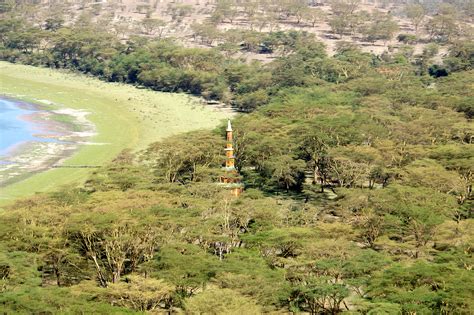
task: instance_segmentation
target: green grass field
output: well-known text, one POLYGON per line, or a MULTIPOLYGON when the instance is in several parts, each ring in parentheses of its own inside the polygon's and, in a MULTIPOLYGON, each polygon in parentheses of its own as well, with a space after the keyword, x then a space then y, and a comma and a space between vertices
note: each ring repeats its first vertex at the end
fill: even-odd
MULTIPOLYGON (((82 109, 90 112, 87 118, 95 124, 98 134, 90 140, 107 145, 85 145, 63 164, 66 165, 104 165, 125 148, 141 149, 150 143, 171 135, 196 129, 213 128, 229 114, 217 111, 198 103, 196 98, 183 94, 160 93, 133 87, 129 85, 103 82, 87 76, 61 71, 0 62, 0 94, 4 94, 28 101, 47 100, 67 108, 82 109)), ((23 197, 39 192, 50 191, 62 185, 79 184, 85 180, 91 171, 90 169, 51 169, 1 189, 0 194, 0 204, 4 205, 19 197, 23 197)))

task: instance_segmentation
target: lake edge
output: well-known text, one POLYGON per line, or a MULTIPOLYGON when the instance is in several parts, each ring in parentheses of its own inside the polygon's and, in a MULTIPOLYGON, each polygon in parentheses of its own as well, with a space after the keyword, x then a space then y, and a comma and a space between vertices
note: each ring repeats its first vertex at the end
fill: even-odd
MULTIPOLYGON (((33 128, 36 132, 33 139, 18 142, 2 150, 1 159, 8 163, 0 164, 0 188, 4 188, 8 186, 25 180, 34 175, 45 171, 59 165, 77 152, 81 144, 77 142, 67 140, 79 140, 73 135, 82 126, 75 119, 74 115, 69 115, 70 119, 66 121, 58 118, 65 114, 59 111, 68 109, 59 104, 56 104, 50 101, 33 99, 25 97, 2 93, 0 98, 9 101, 16 107, 21 108, 25 107, 32 110, 33 112, 19 116, 17 119, 24 121, 33 128)), ((90 136, 86 138, 81 140, 89 140, 90 136)))

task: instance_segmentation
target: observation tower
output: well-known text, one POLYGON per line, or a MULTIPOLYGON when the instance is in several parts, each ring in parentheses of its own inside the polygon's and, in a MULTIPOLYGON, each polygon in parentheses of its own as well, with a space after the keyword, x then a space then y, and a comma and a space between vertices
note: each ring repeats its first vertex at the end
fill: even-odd
POLYGON ((220 176, 219 183, 224 187, 230 191, 231 195, 238 197, 242 193, 244 185, 242 184, 240 175, 235 167, 235 159, 233 143, 233 132, 232 125, 229 119, 226 130, 226 140, 225 155, 226 157, 224 171, 224 175, 220 176))

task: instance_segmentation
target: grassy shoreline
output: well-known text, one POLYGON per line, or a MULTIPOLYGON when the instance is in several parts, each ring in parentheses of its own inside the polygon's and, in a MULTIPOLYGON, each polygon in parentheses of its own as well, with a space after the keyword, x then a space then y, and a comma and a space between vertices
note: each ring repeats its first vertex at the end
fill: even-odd
MULTIPOLYGON (((171 135, 197 129, 212 128, 229 115, 201 105, 196 98, 183 94, 160 93, 136 88, 127 84, 108 83, 83 75, 68 72, 0 62, 0 92, 24 100, 31 101, 46 100, 66 108, 79 109, 89 112, 87 118, 95 125, 98 134, 90 140, 106 145, 84 145, 71 157, 65 161, 64 165, 88 164, 101 165, 109 161, 125 148, 141 149, 150 143, 171 135)), ((60 186, 82 183, 90 173, 91 169, 52 169, 34 175, 22 181, 3 188, 0 193, 0 205, 4 205, 17 198, 26 196, 39 192, 50 191, 60 186)))

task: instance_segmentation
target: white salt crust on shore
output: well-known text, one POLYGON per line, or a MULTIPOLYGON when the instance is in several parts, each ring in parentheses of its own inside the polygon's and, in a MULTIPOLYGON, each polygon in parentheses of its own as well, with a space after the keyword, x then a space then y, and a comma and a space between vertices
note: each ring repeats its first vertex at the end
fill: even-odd
MULTIPOLYGON (((74 154, 81 145, 107 145, 107 143, 96 143, 89 140, 97 134, 95 126, 87 119, 88 112, 83 110, 79 110, 67 108, 61 108, 52 110, 40 110, 26 118, 30 123, 35 125, 40 132, 34 135, 39 138, 46 138, 53 142, 31 141, 24 142, 18 144, 10 150, 7 155, 0 158, 3 162, 0 166, 0 187, 22 180, 36 173, 55 167, 61 166, 65 160, 74 154), (66 115, 71 117, 71 123, 77 131, 71 130, 71 125, 54 120, 54 115, 66 115)), ((62 105, 56 104, 48 100, 35 100, 35 102, 50 105, 57 107, 62 107, 62 105)))

